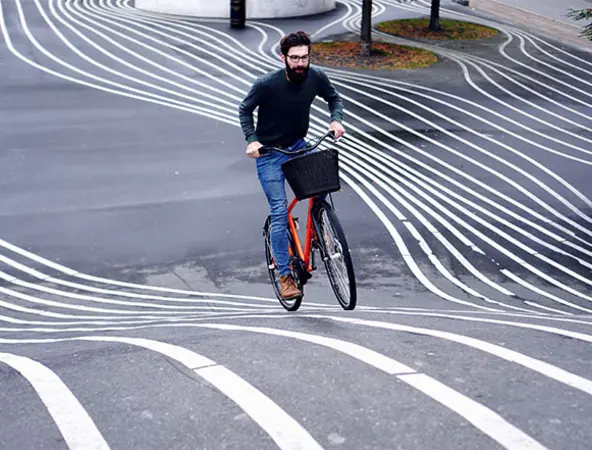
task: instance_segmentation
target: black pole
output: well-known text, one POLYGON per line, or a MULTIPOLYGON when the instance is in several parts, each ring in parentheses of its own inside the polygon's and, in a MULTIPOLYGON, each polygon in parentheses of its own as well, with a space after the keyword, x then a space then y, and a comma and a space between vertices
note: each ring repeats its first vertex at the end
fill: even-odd
POLYGON ((230 23, 232 28, 244 28, 245 24, 246 16, 246 0, 230 0, 230 23))
POLYGON ((430 21, 429 30, 434 31, 439 31, 441 30, 439 13, 440 7, 440 0, 432 0, 431 9, 431 14, 430 21))
POLYGON ((372 44, 371 39, 371 22, 372 0, 363 0, 362 7, 362 15, 361 38, 361 56, 369 57, 371 54, 371 48, 372 44))

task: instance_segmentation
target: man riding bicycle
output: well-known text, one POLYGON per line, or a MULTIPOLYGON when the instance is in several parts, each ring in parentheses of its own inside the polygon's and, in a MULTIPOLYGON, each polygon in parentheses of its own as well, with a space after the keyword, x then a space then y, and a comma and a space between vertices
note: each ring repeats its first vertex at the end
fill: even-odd
POLYGON ((280 275, 280 295, 287 300, 302 296, 302 292, 298 289, 292 276, 289 264, 289 239, 287 233, 288 212, 284 177, 281 167, 291 156, 273 152, 261 156, 258 151, 263 146, 279 147, 293 152, 306 146, 305 138, 309 127, 310 110, 312 103, 317 96, 322 97, 328 104, 331 117, 330 127, 337 140, 346 132, 342 125, 343 115, 343 104, 340 96, 333 86, 325 73, 318 67, 310 66, 311 39, 305 32, 299 31, 283 37, 280 42, 281 58, 286 67, 268 73, 257 79, 239 107, 239 118, 248 145, 246 153, 249 157, 256 158, 258 178, 268 201, 271 219, 271 245, 280 275), (254 125, 253 112, 258 107, 257 129, 254 125))

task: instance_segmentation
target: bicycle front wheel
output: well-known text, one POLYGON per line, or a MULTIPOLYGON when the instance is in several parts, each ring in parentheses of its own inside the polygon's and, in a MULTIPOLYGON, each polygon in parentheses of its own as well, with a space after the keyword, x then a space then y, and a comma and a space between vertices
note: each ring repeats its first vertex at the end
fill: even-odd
POLYGON ((357 301, 357 294, 355 277, 353 265, 348 245, 342 228, 337 216, 329 204, 325 201, 321 201, 316 208, 314 219, 316 223, 317 233, 323 255, 323 259, 330 283, 336 297, 343 309, 348 310, 352 310, 356 307, 357 301))

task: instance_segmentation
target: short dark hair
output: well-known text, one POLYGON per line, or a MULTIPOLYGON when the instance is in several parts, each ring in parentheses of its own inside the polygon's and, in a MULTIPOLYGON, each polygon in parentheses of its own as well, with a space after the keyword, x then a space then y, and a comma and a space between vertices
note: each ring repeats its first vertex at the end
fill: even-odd
POLYGON ((309 35, 303 31, 298 31, 283 37, 280 42, 280 48, 283 55, 287 56, 290 48, 304 45, 309 47, 309 51, 310 53, 311 40, 309 35))

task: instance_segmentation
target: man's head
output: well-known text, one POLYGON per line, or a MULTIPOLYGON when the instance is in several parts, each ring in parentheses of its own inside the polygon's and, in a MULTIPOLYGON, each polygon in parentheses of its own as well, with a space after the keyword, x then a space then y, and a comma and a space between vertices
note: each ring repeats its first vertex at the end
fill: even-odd
POLYGON ((299 31, 294 33, 284 36, 280 42, 281 58, 285 65, 288 78, 291 82, 298 83, 302 83, 307 79, 310 62, 310 55, 311 41, 309 35, 302 31, 299 31))

